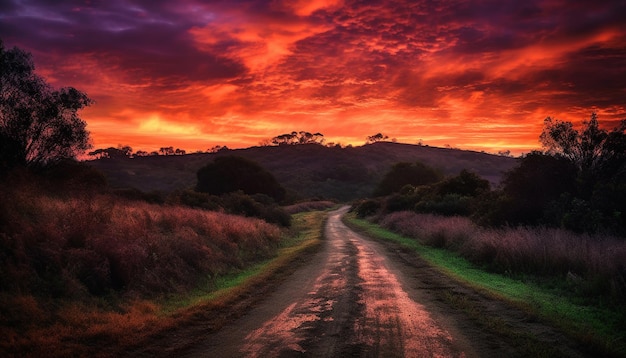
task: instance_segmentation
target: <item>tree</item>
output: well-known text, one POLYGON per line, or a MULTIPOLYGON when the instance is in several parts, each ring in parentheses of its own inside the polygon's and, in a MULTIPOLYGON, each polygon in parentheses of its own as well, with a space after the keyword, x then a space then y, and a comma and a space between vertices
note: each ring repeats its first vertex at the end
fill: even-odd
POLYGON ((582 173, 603 170, 614 161, 623 161, 626 157, 626 120, 622 120, 619 125, 610 132, 600 128, 596 113, 592 113, 589 121, 583 121, 581 131, 576 130, 572 123, 558 120, 547 117, 544 121, 544 128, 540 136, 540 140, 548 154, 562 156, 573 162, 582 173))
POLYGON ((169 155, 174 155, 175 153, 174 148, 171 146, 167 147, 162 147, 159 149, 159 153, 166 156, 169 155))
POLYGON ((571 122, 555 120, 549 117, 544 120, 544 128, 540 136, 540 140, 548 155, 564 157, 576 166, 579 183, 578 194, 583 198, 587 199, 591 196, 595 186, 600 181, 607 181, 626 170, 626 120, 622 120, 619 125, 610 132, 605 129, 600 128, 596 114, 592 113, 589 121, 583 121, 581 131, 576 130, 571 122))
POLYGON ((441 195, 456 194, 464 196, 470 196, 475 197, 482 193, 489 191, 490 187, 489 181, 482 178, 476 174, 465 169, 463 169, 458 176, 448 178, 439 183, 437 187, 437 193, 441 195))
POLYGON ((114 158, 118 159, 123 158, 129 158, 132 154, 132 149, 130 146, 126 146, 118 145, 118 148, 111 147, 103 149, 97 149, 93 151, 88 153, 91 156, 102 159, 103 158, 114 158))
POLYGON ((74 158, 91 147, 89 140, 89 133, 86 129, 86 124, 78 115, 78 111, 93 103, 85 93, 71 87, 67 87, 55 90, 40 76, 34 72, 35 68, 31 54, 16 47, 7 50, 0 39, 0 168, 9 169, 16 166, 41 166, 57 161, 74 158))
POLYGON ((539 152, 532 152, 521 158, 519 165, 506 173, 503 179, 503 191, 510 200, 511 222, 519 222, 527 224, 535 224, 542 218, 546 209, 551 202, 559 198, 562 194, 575 191, 576 183, 576 167, 565 158, 552 156, 539 152))
POLYGON ((370 144, 388 139, 389 137, 386 135, 381 134, 383 133, 377 133, 377 134, 366 137, 366 144, 370 144))
POLYGON ((297 132, 293 131, 294 132, 279 135, 271 139, 270 143, 274 145, 286 145, 309 144, 323 144, 325 140, 323 134, 319 133, 312 133, 304 131, 297 132))
POLYGON ((286 191, 277 181, 273 175, 255 162, 245 158, 237 156, 222 156, 216 158, 213 162, 201 168, 197 173, 197 180, 196 191, 217 195, 234 192, 241 190, 246 194, 264 194, 279 202, 284 199, 286 191))
POLYGON ((406 185, 418 186, 431 184, 441 181, 443 178, 442 174, 438 171, 420 162, 412 163, 401 162, 392 166, 391 170, 387 173, 379 184, 374 193, 375 196, 384 196, 395 192, 399 192, 406 185))

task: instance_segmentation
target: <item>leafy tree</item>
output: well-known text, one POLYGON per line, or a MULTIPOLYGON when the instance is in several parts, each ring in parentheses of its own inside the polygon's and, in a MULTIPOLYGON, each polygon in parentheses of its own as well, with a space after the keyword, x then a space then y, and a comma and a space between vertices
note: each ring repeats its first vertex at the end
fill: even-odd
POLYGON ((309 144, 324 144, 324 135, 318 132, 313 134, 309 132, 303 131, 298 132, 294 131, 293 132, 279 135, 271 139, 270 143, 274 145, 286 145, 309 144))
POLYGON ((169 155, 174 155, 175 153, 175 151, 173 147, 171 146, 167 147, 162 147, 159 149, 159 153, 166 156, 169 155))
POLYGON ((401 162, 393 165, 391 169, 383 178, 375 190, 374 195, 377 196, 382 196, 397 192, 398 192, 406 185, 420 186, 435 183, 443 179, 442 173, 420 162, 412 163, 401 162))
POLYGON ((573 175, 576 180, 576 187, 551 205, 551 216, 553 222, 578 231, 587 231, 608 230, 618 233, 626 233, 626 225, 626 178, 626 120, 622 120, 614 129, 608 130, 600 128, 596 114, 593 112, 589 121, 583 121, 580 130, 576 130, 571 122, 564 122, 547 118, 540 139, 545 148, 547 154, 568 160, 577 170, 573 175))
POLYGON ((272 174, 263 168, 257 163, 245 158, 236 156, 224 156, 215 158, 214 162, 208 164, 200 169, 197 173, 197 180, 196 191, 217 195, 234 192, 241 190, 246 194, 264 194, 279 202, 284 199, 286 191, 276 180, 272 174))
POLYGON ((593 112, 589 121, 583 121, 581 131, 576 130, 571 122, 560 121, 547 117, 544 122, 544 128, 539 139, 549 155, 562 156, 570 160, 578 169, 582 176, 600 176, 607 177, 612 175, 623 166, 626 159, 626 120, 622 120, 619 125, 610 132, 599 127, 597 115, 593 112))
POLYGON ((381 133, 377 133, 377 134, 366 137, 366 144, 370 144, 388 139, 389 138, 388 136, 381 133))
POLYGON ((78 116, 78 111, 92 103, 85 93, 71 87, 67 87, 55 90, 40 76, 34 72, 35 68, 31 55, 19 48, 5 49, 0 39, 0 168, 7 169, 17 166, 27 166, 36 167, 64 159, 74 158, 79 154, 90 148, 89 137, 85 122, 78 116))
POLYGON ((548 155, 538 152, 531 152, 522 158, 519 165, 505 174, 503 181, 503 192, 512 201, 509 203, 511 216, 509 219, 511 223, 520 222, 530 224, 539 222, 550 202, 559 198, 562 194, 575 191, 576 185, 576 168, 568 159, 548 155))
POLYGON ((465 196, 471 196, 473 197, 489 190, 490 186, 489 181, 482 178, 476 174, 464 169, 457 176, 446 179, 438 184, 437 192, 441 195, 454 194, 465 196))
POLYGON ((216 145, 207 150, 207 153, 216 153, 224 151, 228 151, 230 149, 226 146, 216 145))
POLYGON ((105 149, 100 148, 88 153, 89 155, 94 157, 98 159, 107 158, 108 156, 105 149))
POLYGON ((92 156, 99 158, 129 158, 132 153, 132 148, 129 146, 123 146, 119 145, 117 148, 111 147, 103 149, 97 149, 93 151, 88 153, 91 157, 92 156))

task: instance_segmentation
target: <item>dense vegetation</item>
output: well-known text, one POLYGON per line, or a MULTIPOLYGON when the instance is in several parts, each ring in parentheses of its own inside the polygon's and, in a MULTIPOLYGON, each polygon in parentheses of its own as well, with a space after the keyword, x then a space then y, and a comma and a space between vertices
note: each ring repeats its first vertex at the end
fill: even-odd
POLYGON ((517 162, 515 158, 462 150, 387 142, 378 142, 358 147, 330 147, 317 144, 266 146, 232 150, 223 150, 213 153, 161 156, 133 157, 112 157, 89 161, 90 164, 105 174, 110 185, 115 188, 135 188, 146 193, 159 192, 162 197, 174 191, 194 188, 197 182, 197 171, 218 157, 235 155, 249 159, 257 163, 273 175, 286 192, 285 203, 314 198, 348 201, 369 196, 393 165, 400 162, 414 163, 418 161, 437 169, 444 175, 457 175, 463 168, 476 173, 494 185, 500 182, 503 172, 515 166, 517 162))
POLYGON ((423 163, 412 164, 401 163, 394 166, 381 182, 374 193, 379 198, 363 201, 356 209, 361 216, 405 210, 446 215, 463 215, 471 218, 479 225, 498 227, 509 225, 541 225, 581 232, 626 236, 626 122, 610 131, 599 129, 596 116, 592 115, 590 121, 584 122, 580 132, 574 129, 570 123, 548 120, 541 137, 546 147, 546 152, 532 152, 519 159, 519 164, 504 174, 501 185, 494 190, 490 190, 490 182, 469 171, 463 170, 457 175, 435 182, 434 168, 427 169, 423 163))
POLYGON ((55 90, 39 75, 35 73, 35 67, 30 54, 18 48, 5 49, 0 39, 0 172, 5 172, 17 166, 40 166, 60 160, 73 158, 90 147, 89 134, 86 130, 86 124, 78 115, 78 111, 91 104, 92 100, 84 93, 72 87, 68 87, 55 90))
MULTIPOLYGON (((358 217, 368 217, 384 227, 417 239, 426 244, 455 251, 472 262, 489 270, 516 277, 532 276, 541 280, 554 280, 563 286, 573 294, 591 298, 596 302, 621 303, 626 296, 626 193, 626 121, 611 131, 598 128, 597 116, 593 115, 589 121, 584 122, 580 130, 574 130, 571 123, 547 120, 541 137, 546 149, 544 152, 532 152, 519 159, 519 164, 505 173, 501 185, 492 190, 488 181, 467 170, 433 183, 413 185, 403 180, 398 168, 408 168, 409 164, 395 165, 385 178, 392 178, 398 181, 390 194, 360 201, 353 206, 358 217)), ((385 180, 374 194, 386 193, 380 187, 390 187, 385 180)), ((431 175, 426 175, 424 180, 431 181, 431 175)))
MULTIPOLYGON (((4 338, 0 351, 35 341, 44 344, 37 332, 56 331, 55 325, 88 325, 90 330, 100 330, 97 324, 78 319, 102 311, 96 319, 103 324, 118 315, 134 314, 134 310, 152 310, 152 302, 158 302, 172 295, 184 295, 202 284, 205 290, 211 290, 220 276, 241 270, 275 255, 285 233, 279 227, 258 219, 205 210, 124 199, 109 193, 99 185, 77 189, 63 179, 42 178, 25 171, 16 171, 4 179, 0 196, 0 332, 4 338)), ((110 323, 122 329, 128 323, 110 323)), ((98 175, 87 171, 82 177, 98 175)))
POLYGON ((454 250, 476 264, 513 277, 540 276, 542 280, 566 282, 564 289, 600 304, 624 302, 626 287, 626 120, 610 132, 600 128, 595 114, 577 131, 571 123, 547 118, 541 139, 546 151, 530 153, 518 159, 448 149, 378 142, 385 137, 379 134, 367 139, 373 143, 362 147, 322 146, 323 135, 297 131, 274 138, 275 147, 250 148, 236 151, 221 149, 215 153, 187 155, 170 147, 161 148, 167 156, 128 158, 129 147, 100 151, 102 159, 92 162, 107 174, 71 159, 89 147, 88 133, 77 111, 92 103, 84 93, 72 88, 54 90, 36 73, 30 55, 18 49, 5 50, 0 41, 1 84, 0 121, 0 333, 5 339, 0 347, 29 343, 24 337, 54 330, 58 322, 95 326, 84 313, 99 309, 109 314, 132 311, 153 312, 153 302, 175 294, 185 294, 202 284, 210 291, 219 276, 241 270, 276 254, 294 212, 331 207, 335 201, 325 200, 297 204, 297 199, 314 197, 346 200, 373 195, 353 207, 360 217, 370 217, 382 225, 433 246, 454 250), (114 181, 116 189, 108 188, 107 179, 114 181), (506 168, 501 185, 495 186, 506 168), (294 204, 283 208, 277 204, 294 204))
POLYGON ((278 183, 273 175, 254 161, 242 157, 234 156, 224 156, 222 157, 217 157, 214 161, 199 169, 197 173, 198 180, 196 186, 196 191, 217 195, 234 192, 240 190, 246 194, 263 194, 271 198, 277 202, 281 202, 285 196, 285 189, 278 183))

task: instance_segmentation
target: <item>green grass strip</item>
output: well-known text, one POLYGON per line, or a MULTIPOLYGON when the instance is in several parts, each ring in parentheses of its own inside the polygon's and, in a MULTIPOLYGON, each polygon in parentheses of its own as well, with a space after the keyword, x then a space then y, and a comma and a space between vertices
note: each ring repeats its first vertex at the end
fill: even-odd
POLYGON ((228 302, 247 290, 254 285, 269 278, 297 260, 300 256, 316 249, 321 243, 324 225, 327 213, 323 211, 314 211, 295 214, 292 218, 292 228, 282 241, 276 257, 261 262, 237 272, 220 276, 215 278, 207 278, 204 283, 188 294, 171 297, 162 305, 161 315, 169 315, 181 309, 187 309, 197 305, 209 303, 213 301, 228 302))
POLYGON ((624 346, 626 339, 626 333, 620 318, 624 315, 618 314, 610 307, 585 306, 572 302, 575 298, 565 296, 560 292, 545 288, 535 284, 514 279, 494 273, 486 272, 453 252, 443 249, 426 246, 413 239, 391 232, 365 220, 358 219, 353 215, 347 215, 344 220, 351 226, 363 231, 372 237, 397 243, 416 252, 430 264, 446 274, 465 284, 493 297, 506 300, 525 310, 551 322, 567 332, 585 340, 596 344, 604 350, 626 356, 626 351, 624 346))

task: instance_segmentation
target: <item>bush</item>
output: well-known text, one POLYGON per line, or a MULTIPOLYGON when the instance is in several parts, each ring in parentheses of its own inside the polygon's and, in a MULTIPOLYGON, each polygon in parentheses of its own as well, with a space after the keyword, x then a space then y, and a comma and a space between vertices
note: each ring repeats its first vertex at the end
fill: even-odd
POLYGON ((235 156, 223 156, 215 158, 214 162, 208 164, 197 172, 197 180, 196 191, 217 195, 241 191, 246 194, 264 194, 272 198, 275 202, 280 202, 285 198, 286 192, 284 188, 278 183, 273 175, 258 164, 246 158, 235 156))
POLYGON ((490 187, 489 181, 481 178, 476 174, 463 169, 458 176, 445 179, 436 185, 437 193, 442 196, 445 196, 449 194, 456 194, 460 196, 473 197, 477 196, 484 192, 489 191, 490 187))
POLYGON ((617 302, 622 302, 626 295, 626 242, 615 237, 574 233, 568 230, 540 227, 531 228, 527 227, 488 229, 479 227, 466 218, 456 216, 447 217, 403 211, 389 214, 378 219, 381 226, 406 236, 415 238, 425 244, 452 250, 478 265, 499 273, 510 275, 534 275, 564 279, 570 274, 580 278, 579 282, 570 288, 586 296, 611 297, 617 302))
POLYGON ((249 196, 241 192, 235 192, 222 195, 220 198, 223 208, 228 212, 232 214, 259 218, 271 223, 279 224, 284 227, 289 227, 291 224, 291 216, 283 209, 275 203, 269 197, 262 195, 249 196), (256 200, 262 200, 260 202, 256 200))
POLYGON ((422 213, 431 213, 449 216, 459 215, 464 216, 469 216, 471 213, 472 198, 456 194, 447 194, 436 200, 425 200, 417 202, 414 207, 414 211, 422 213))
POLYGON ((0 294, 21 293, 44 299, 54 297, 77 299, 91 295, 105 295, 113 292, 150 297, 157 297, 163 293, 181 292, 195 286, 200 278, 224 273, 270 256, 278 246, 281 231, 275 226, 256 219, 180 207, 162 206, 140 202, 121 201, 110 196, 66 199, 4 191, 0 204, 0 212, 4 218, 0 233, 0 294))
POLYGON ((403 163, 405 162, 393 165, 389 172, 384 177, 377 187, 374 192, 374 196, 383 196, 398 192, 407 185, 418 186, 431 184, 440 181, 443 177, 440 172, 420 162, 412 163, 403 163))
POLYGON ((362 218, 372 216, 378 213, 382 206, 379 200, 372 199, 368 199, 359 202, 353 205, 352 210, 356 213, 357 217, 362 218))
POLYGON ((291 226, 291 216, 285 210, 275 203, 271 197, 263 194, 247 195, 240 191, 217 196, 188 190, 176 192, 172 194, 168 197, 167 202, 172 205, 181 205, 213 211, 222 211, 231 214, 259 218, 268 222, 287 227, 291 226))

